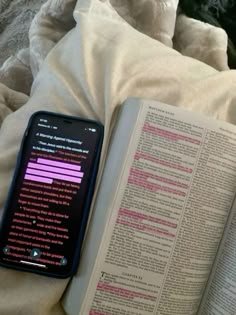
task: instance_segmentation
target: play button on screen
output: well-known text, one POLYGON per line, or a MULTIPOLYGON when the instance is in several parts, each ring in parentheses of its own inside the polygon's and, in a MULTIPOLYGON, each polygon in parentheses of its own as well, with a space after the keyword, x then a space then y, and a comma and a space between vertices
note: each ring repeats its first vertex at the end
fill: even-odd
POLYGON ((40 258, 41 254, 41 251, 39 249, 35 248, 31 250, 30 255, 33 259, 37 259, 40 258))

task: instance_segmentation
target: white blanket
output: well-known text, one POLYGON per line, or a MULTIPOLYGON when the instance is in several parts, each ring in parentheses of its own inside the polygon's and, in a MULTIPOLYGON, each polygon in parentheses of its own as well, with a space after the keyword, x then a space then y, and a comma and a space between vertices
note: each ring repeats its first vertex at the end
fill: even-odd
MULTIPOLYGON (((235 71, 219 71, 201 62, 184 56, 167 46, 172 46, 172 37, 176 23, 162 24, 162 32, 155 29, 156 24, 150 25, 144 17, 149 14, 154 16, 157 22, 160 21, 151 10, 159 1, 139 1, 144 4, 145 11, 137 7, 133 19, 141 22, 132 26, 117 13, 125 9, 128 17, 130 16, 128 9, 134 12, 134 1, 128 6, 116 10, 108 1, 90 0, 78 0, 74 9, 75 2, 52 0, 47 3, 36 19, 31 30, 31 46, 30 50, 32 67, 35 78, 30 97, 27 103, 4 120, 0 132, 0 209, 3 208, 9 186, 22 136, 30 115, 37 110, 47 110, 96 119, 105 124, 105 134, 104 147, 107 147, 107 136, 110 130, 114 109, 130 96, 154 99, 177 106, 181 106, 193 111, 199 111, 216 118, 236 124, 236 110, 235 105, 236 91, 235 87, 236 79, 235 71), (56 23, 58 28, 55 33, 47 31, 56 23), (72 9, 76 24, 72 17, 72 9), (157 40, 162 40, 164 44, 157 40)), ((58 315, 65 314, 60 302, 61 297, 69 280, 57 280, 27 273, 0 268, 0 315, 58 315)), ((10 98, 12 105, 12 112, 28 99, 24 95, 8 90, 2 85, 0 89, 8 108, 10 98)), ((158 14, 164 19, 165 14, 175 20, 177 1, 169 2, 164 0, 158 14)), ((221 58, 214 58, 214 65, 228 67, 223 57, 224 50, 213 49, 221 58)), ((178 25, 178 35, 181 39, 182 32, 187 32, 178 25)), ((183 49, 188 38, 182 38, 181 40, 183 49)), ((22 69, 28 74, 29 68, 24 65, 22 69)), ((212 49, 217 42, 216 37, 212 44, 212 49)), ((3 107, 2 117, 7 114, 3 107)), ((10 78, 5 75, 5 83, 10 78)), ((122 5, 125 1, 116 1, 122 5)), ((193 23, 189 20, 183 23, 193 23)))

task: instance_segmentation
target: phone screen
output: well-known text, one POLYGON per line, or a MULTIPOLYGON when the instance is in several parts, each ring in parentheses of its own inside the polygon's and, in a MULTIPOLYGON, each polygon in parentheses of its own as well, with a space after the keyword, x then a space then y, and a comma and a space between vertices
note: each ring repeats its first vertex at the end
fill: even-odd
POLYGON ((32 119, 23 143, 14 180, 4 213, 0 234, 0 262, 7 266, 45 274, 53 276, 65 277, 70 275, 78 258, 88 213, 88 209, 91 198, 101 146, 103 127, 95 122, 91 121, 74 119, 59 115, 39 112, 32 119))

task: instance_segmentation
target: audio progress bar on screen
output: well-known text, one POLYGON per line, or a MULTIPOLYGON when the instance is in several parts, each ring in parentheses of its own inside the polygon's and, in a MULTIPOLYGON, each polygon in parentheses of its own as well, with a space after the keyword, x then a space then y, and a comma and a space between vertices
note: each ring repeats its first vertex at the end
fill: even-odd
POLYGON ((25 261, 21 260, 20 262, 26 264, 32 265, 44 268, 46 268, 46 265, 39 264, 25 261))

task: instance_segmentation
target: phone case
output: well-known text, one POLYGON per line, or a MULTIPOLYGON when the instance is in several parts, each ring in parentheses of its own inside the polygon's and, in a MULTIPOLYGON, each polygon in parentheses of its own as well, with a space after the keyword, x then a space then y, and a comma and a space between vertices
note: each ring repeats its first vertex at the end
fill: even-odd
POLYGON ((104 134, 104 128, 102 124, 94 120, 72 116, 56 113, 44 111, 36 111, 30 118, 22 139, 19 152, 17 156, 16 164, 15 169, 6 201, 0 226, 0 230, 4 223, 6 215, 6 210, 9 204, 17 177, 20 169, 21 161, 24 150, 25 142, 26 144, 28 134, 29 134, 32 122, 37 115, 44 114, 59 117, 66 119, 87 122, 93 123, 97 125, 100 130, 100 137, 97 149, 96 156, 93 166, 93 171, 92 171, 89 183, 89 188, 87 194, 83 211, 83 215, 81 225, 81 229, 78 238, 76 246, 76 250, 74 254, 72 266, 71 270, 67 273, 63 274, 55 274, 50 272, 37 270, 31 270, 26 267, 22 266, 12 266, 5 263, 0 262, 0 266, 3 266, 12 269, 34 273, 41 275, 57 278, 66 278, 70 277, 76 273, 78 266, 80 257, 81 249, 83 242, 85 232, 90 211, 90 206, 92 201, 100 158, 104 134))

